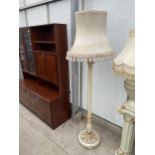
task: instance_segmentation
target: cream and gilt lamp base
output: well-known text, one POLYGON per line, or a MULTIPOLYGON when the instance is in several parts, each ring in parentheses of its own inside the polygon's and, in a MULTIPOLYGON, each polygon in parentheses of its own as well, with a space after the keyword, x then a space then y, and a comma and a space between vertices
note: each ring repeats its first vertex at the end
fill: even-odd
POLYGON ((133 155, 133 153, 123 153, 122 150, 118 149, 119 150, 115 151, 115 155, 133 155))
POLYGON ((93 91, 92 86, 92 80, 93 82, 92 77, 93 77, 92 74, 92 70, 93 64, 92 62, 88 62, 88 82, 87 86, 88 84, 87 91, 87 110, 88 108, 87 117, 87 122, 86 129, 81 131, 79 134, 78 138, 81 145, 86 148, 91 149, 96 147, 100 142, 100 137, 96 131, 92 129, 92 89, 93 91))
POLYGON ((83 130, 80 132, 78 137, 80 144, 86 148, 92 149, 93 148, 94 148, 99 145, 100 141, 100 137, 96 131, 92 130, 89 132, 88 131, 86 128, 85 130, 83 130))

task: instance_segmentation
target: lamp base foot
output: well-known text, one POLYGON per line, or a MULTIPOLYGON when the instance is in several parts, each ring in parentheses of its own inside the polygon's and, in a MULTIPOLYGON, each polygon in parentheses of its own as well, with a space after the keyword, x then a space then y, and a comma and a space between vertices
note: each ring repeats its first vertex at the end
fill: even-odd
POLYGON ((115 151, 115 155, 133 155, 133 153, 125 153, 119 149, 115 151))
POLYGON ((80 143, 83 147, 91 149, 96 147, 100 142, 100 137, 98 133, 96 131, 92 130, 91 130, 89 133, 87 129, 83 130, 79 133, 79 134, 78 138, 80 143))

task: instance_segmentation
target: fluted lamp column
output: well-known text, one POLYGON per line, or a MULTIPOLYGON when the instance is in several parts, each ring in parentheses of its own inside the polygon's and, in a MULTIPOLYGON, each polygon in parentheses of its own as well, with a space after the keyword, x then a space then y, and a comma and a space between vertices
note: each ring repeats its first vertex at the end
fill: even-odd
POLYGON ((87 122, 86 129, 81 131, 79 134, 78 138, 81 145, 87 148, 92 148, 96 147, 99 143, 100 141, 100 137, 96 131, 92 129, 92 93, 93 89, 92 86, 93 68, 93 64, 98 61, 102 61, 108 59, 112 59, 113 55, 112 49, 109 44, 106 33, 106 23, 107 13, 103 11, 93 10, 90 10, 86 11, 75 12, 76 26, 76 33, 74 43, 70 50, 67 53, 67 59, 70 61, 83 62, 87 63, 88 67, 87 96, 87 122))
POLYGON ((117 73, 118 73, 124 76, 125 77, 124 86, 127 93, 127 99, 124 104, 120 107, 119 111, 123 116, 124 121, 123 124, 122 133, 121 142, 120 146, 118 150, 116 150, 115 155, 131 155, 133 151, 133 147, 135 131, 135 87, 135 58, 134 53, 135 55, 135 48, 134 50, 135 44, 135 34, 134 30, 130 30, 129 33, 127 42, 122 52, 114 60, 113 66, 113 70, 117 73))

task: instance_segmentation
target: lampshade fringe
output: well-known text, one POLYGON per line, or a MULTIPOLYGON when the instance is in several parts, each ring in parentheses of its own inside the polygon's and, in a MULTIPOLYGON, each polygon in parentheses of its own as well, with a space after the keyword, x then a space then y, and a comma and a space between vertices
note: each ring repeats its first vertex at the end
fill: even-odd
POLYGON ((85 63, 90 62, 94 62, 95 63, 96 62, 103 61, 111 59, 115 58, 114 57, 113 55, 108 56, 104 57, 106 56, 94 57, 74 57, 67 55, 66 58, 67 60, 75 62, 87 62, 85 63))

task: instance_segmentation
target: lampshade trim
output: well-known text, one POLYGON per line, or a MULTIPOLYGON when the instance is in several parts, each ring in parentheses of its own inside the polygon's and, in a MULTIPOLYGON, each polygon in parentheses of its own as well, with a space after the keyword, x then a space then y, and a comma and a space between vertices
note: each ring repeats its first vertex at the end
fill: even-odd
POLYGON ((66 58, 67 60, 77 62, 95 62, 102 61, 110 59, 113 59, 114 57, 114 55, 108 55, 106 56, 102 54, 101 56, 98 55, 89 57, 87 56, 84 57, 83 55, 83 57, 79 56, 78 58, 77 54, 75 58, 75 56, 71 56, 67 55, 66 58))
POLYGON ((81 10, 83 11, 75 12, 75 14, 85 14, 90 13, 88 14, 93 13, 101 13, 102 15, 103 12, 107 14, 107 12, 106 11, 98 10, 81 10))
POLYGON ((116 74, 121 75, 123 75, 126 79, 133 80, 135 79, 135 73, 134 72, 135 68, 134 67, 130 67, 124 64, 122 64, 115 66, 117 65, 113 63, 113 70, 116 74))

